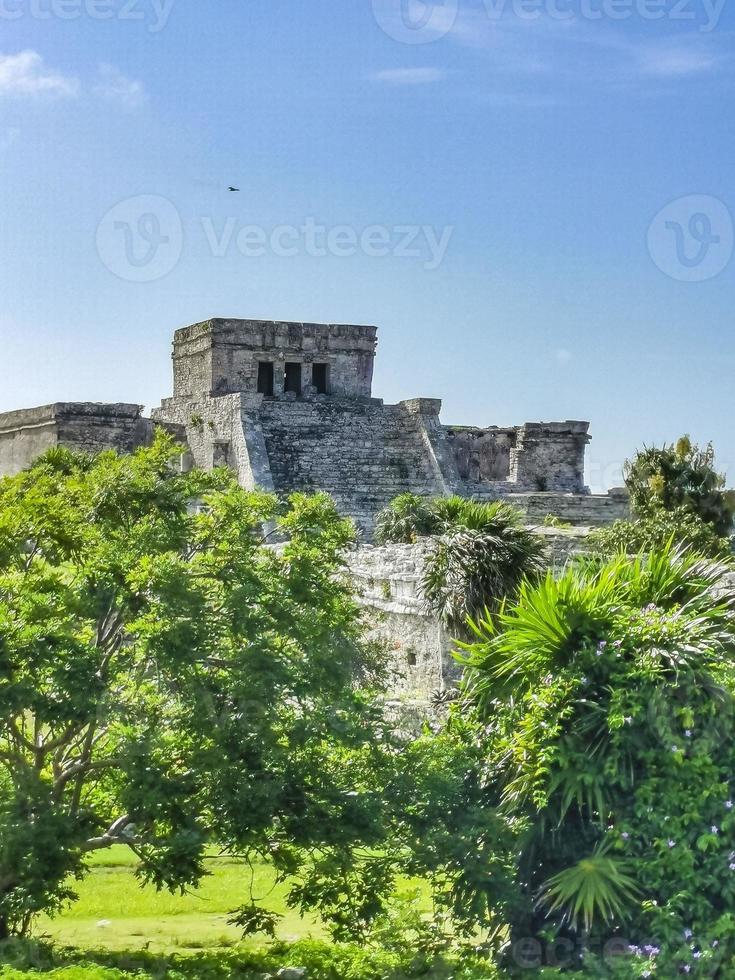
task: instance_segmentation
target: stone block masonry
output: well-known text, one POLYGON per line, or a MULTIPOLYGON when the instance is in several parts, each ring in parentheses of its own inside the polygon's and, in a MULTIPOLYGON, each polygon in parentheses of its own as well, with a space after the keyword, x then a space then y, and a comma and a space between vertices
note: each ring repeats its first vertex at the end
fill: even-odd
MULTIPOLYGON (((428 607, 422 596, 421 585, 427 554, 435 545, 435 539, 425 537, 413 544, 363 545, 347 555, 348 572, 365 616, 368 638, 380 645, 388 656, 388 674, 386 682, 390 696, 409 702, 427 703, 434 695, 456 688, 461 676, 461 667, 454 655, 457 643, 428 607)), ((559 574, 570 559, 586 550, 589 528, 558 529, 552 528, 535 528, 544 540, 550 567, 559 574)))
POLYGON ((377 512, 400 493, 435 495, 457 494, 480 499, 513 498, 528 511, 531 521, 546 511, 573 523, 604 523, 624 514, 625 501, 590 496, 584 486, 584 460, 589 424, 578 421, 530 423, 508 428, 443 426, 439 399, 415 397, 390 406, 371 395, 377 333, 375 326, 230 319, 212 319, 177 330, 173 346, 173 393, 146 420, 138 405, 67 403, 0 415, 0 475, 19 471, 52 445, 67 445, 92 451, 110 447, 126 453, 150 441, 156 423, 173 430, 185 441, 192 464, 208 469, 228 465, 245 488, 261 487, 284 496, 293 491, 327 491, 369 538, 377 512))
POLYGON ((137 447, 148 443, 152 439, 154 426, 151 420, 142 417, 142 407, 134 404, 58 403, 38 408, 22 410, 0 414, 0 475, 12 475, 27 467, 35 458, 49 449, 60 446, 92 453, 107 449, 114 449, 121 453, 128 453, 137 447))

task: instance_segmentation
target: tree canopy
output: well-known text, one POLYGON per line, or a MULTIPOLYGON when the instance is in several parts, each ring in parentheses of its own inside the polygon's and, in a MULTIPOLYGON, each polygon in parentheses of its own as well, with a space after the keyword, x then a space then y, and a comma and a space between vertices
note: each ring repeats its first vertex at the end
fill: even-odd
POLYGON ((646 447, 639 451, 626 463, 624 471, 626 484, 630 492, 634 514, 639 517, 649 516, 661 510, 688 513, 711 525, 717 535, 726 537, 732 533, 735 510, 735 492, 725 490, 725 477, 715 469, 712 443, 702 449, 693 443, 688 436, 683 436, 674 444, 646 447))
MULTIPOLYGON (((48 452, 27 471, 0 482, 0 935, 25 930, 35 912, 57 908, 70 894, 69 881, 84 874, 88 852, 122 842, 140 856, 140 879, 171 889, 189 886, 202 877, 204 848, 212 840, 236 854, 264 853, 281 873, 295 873, 316 847, 339 863, 356 841, 367 841, 376 799, 367 789, 369 762, 378 742, 379 717, 369 693, 371 662, 361 645, 358 610, 340 572, 342 551, 354 532, 327 497, 294 495, 286 508, 267 494, 244 492, 227 470, 181 473, 175 465, 181 449, 160 433, 153 446, 123 457, 108 451, 92 458, 60 449, 48 452), (276 525, 283 543, 269 547, 262 527, 276 525), (358 691, 353 678, 361 673, 365 686, 358 691)), ((269 928, 269 917, 249 900, 245 880, 239 920, 245 928, 269 928)))

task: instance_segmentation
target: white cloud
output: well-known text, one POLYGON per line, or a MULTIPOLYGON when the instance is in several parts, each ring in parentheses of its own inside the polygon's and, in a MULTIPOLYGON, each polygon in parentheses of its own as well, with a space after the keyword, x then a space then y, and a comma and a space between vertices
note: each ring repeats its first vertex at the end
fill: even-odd
POLYGON ((434 83, 445 78, 447 73, 441 70, 433 68, 401 68, 397 69, 387 69, 376 72, 370 77, 375 81, 396 85, 418 85, 434 83))
POLYGON ((94 94, 109 101, 114 102, 128 109, 136 108, 146 102, 147 96, 142 82, 129 78, 111 64, 99 64, 99 79, 93 90, 94 94))
POLYGON ((710 72, 720 67, 722 59, 709 40, 701 37, 692 36, 688 39, 678 39, 644 47, 639 51, 639 63, 641 71, 650 75, 669 78, 710 72))
POLYGON ((693 30, 689 32, 646 40, 621 26, 589 20, 582 16, 559 20, 541 12, 533 19, 514 15, 510 0, 496 0, 499 16, 490 16, 489 10, 476 9, 464 10, 447 36, 464 47, 487 52, 501 94, 511 77, 524 84, 535 78, 554 78, 558 83, 577 84, 582 79, 589 85, 617 88, 625 84, 632 85, 644 78, 663 81, 721 72, 731 65, 731 37, 693 30), (505 77, 506 85, 501 85, 501 76, 505 77))
POLYGON ((14 55, 0 55, 0 95, 75 97, 79 90, 79 83, 77 79, 63 75, 47 68, 41 55, 34 50, 27 50, 14 55))

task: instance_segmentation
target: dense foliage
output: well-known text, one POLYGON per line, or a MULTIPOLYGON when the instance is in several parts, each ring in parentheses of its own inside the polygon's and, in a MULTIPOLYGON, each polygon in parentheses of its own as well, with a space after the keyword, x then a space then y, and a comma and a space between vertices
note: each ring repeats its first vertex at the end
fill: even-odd
POLYGON ((620 553, 634 554, 662 549, 672 542, 679 545, 690 547, 693 551, 712 558, 726 558, 733 552, 730 538, 719 536, 713 526, 694 513, 680 507, 672 511, 658 509, 633 520, 616 522, 610 526, 596 530, 586 539, 591 556, 609 559, 620 553))
MULTIPOLYGON (((340 575, 341 554, 353 533, 326 496, 294 496, 284 511, 270 495, 243 492, 228 471, 180 473, 173 464, 181 450, 160 434, 153 446, 123 458, 111 452, 92 457, 52 450, 27 471, 0 483, 0 934, 25 931, 35 912, 57 908, 71 893, 68 881, 85 873, 85 854, 121 842, 141 857, 141 880, 172 889, 199 881, 205 844, 211 837, 235 854, 263 853, 285 874, 298 874, 315 848, 334 874, 350 864, 354 843, 374 843, 371 829, 378 800, 369 791, 373 757, 380 758, 379 716, 367 692, 355 689, 354 677, 371 669, 360 646, 358 611, 340 575), (275 521, 287 543, 268 548, 261 527, 275 521)), ((244 928, 270 929, 273 919, 246 901, 237 918, 244 928)))
POLYGON ((482 615, 486 608, 494 609, 506 598, 514 596, 524 577, 538 575, 545 566, 544 542, 524 525, 520 512, 504 502, 482 503, 458 497, 424 498, 406 494, 397 497, 377 518, 376 539, 383 543, 409 543, 427 535, 437 538, 427 558, 421 590, 429 605, 445 624, 457 633, 465 632, 469 619, 482 615))
POLYGON ((470 667, 465 708, 477 718, 486 752, 485 777, 488 804, 495 803, 514 834, 516 903, 504 906, 514 943, 565 940, 596 976, 592 952, 623 936, 633 951, 619 976, 729 976, 735 969, 735 711, 735 591, 725 577, 730 567, 667 548, 644 559, 621 556, 594 574, 578 570, 522 587, 518 604, 479 626, 476 641, 466 647, 470 667))
POLYGON ((725 477, 716 471, 714 464, 714 451, 711 444, 702 450, 685 435, 676 444, 659 447, 646 447, 625 464, 625 480, 630 493, 634 514, 639 517, 652 515, 661 510, 685 512, 696 516, 712 527, 717 536, 726 537, 732 533, 735 510, 735 492, 725 490, 725 477))
POLYGON ((117 953, 84 953, 25 943, 12 943, 0 948, 0 980, 149 980, 260 980, 281 975, 303 976, 304 980, 449 980, 499 980, 501 973, 486 957, 450 954, 433 957, 427 961, 413 951, 368 949, 354 944, 342 944, 313 941, 301 941, 294 943, 277 942, 265 949, 244 943, 234 948, 192 955, 158 955, 141 951, 117 953))

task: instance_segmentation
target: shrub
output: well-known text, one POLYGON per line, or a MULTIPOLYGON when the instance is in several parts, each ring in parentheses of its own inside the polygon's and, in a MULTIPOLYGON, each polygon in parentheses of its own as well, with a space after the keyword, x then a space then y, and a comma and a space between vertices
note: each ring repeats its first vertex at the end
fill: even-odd
POLYGON ((582 947, 596 947, 614 935, 629 937, 633 955, 619 976, 661 975, 730 976, 735 974, 735 709, 735 592, 724 577, 729 568, 668 547, 643 559, 620 556, 593 575, 572 569, 557 581, 550 574, 539 585, 523 584, 517 604, 478 626, 477 640, 465 647, 470 668, 464 700, 480 722, 487 752, 486 781, 497 792, 498 806, 516 835, 518 905, 509 920, 512 937, 567 937, 582 947))
POLYGON ((632 521, 617 521, 611 526, 594 531, 587 538, 590 556, 597 558, 609 559, 620 553, 635 554, 663 548, 670 542, 691 547, 694 551, 713 558, 726 558, 732 554, 731 540, 718 535, 712 525, 684 508, 678 508, 674 511, 656 510, 632 521))
POLYGON ((397 496, 377 517, 374 533, 375 541, 380 544, 397 543, 412 543, 422 536, 430 535, 436 532, 436 517, 429 498, 422 497, 408 493, 397 496))
POLYGON ((665 444, 661 447, 645 447, 625 464, 625 481, 630 493, 634 513, 638 516, 649 515, 659 510, 673 511, 682 510, 695 515, 712 527, 718 536, 723 537, 731 534, 735 512, 735 492, 725 490, 725 478, 714 469, 714 453, 711 443, 703 450, 691 442, 688 436, 684 436, 674 445, 665 444))
POLYGON ((305 980, 402 980, 419 976, 433 980, 498 980, 501 975, 493 964, 481 955, 459 957, 451 954, 432 957, 429 961, 417 960, 414 952, 369 949, 355 945, 307 941, 294 943, 277 942, 266 948, 243 945, 231 949, 192 955, 158 955, 140 951, 117 953, 91 952, 86 954, 71 950, 57 951, 49 947, 29 946, 25 958, 21 947, 14 948, 11 955, 3 957, 9 964, 0 967, 0 980, 38 980, 42 975, 51 980, 141 980, 145 978, 183 980, 261 980, 265 976, 276 976, 279 970, 293 968, 305 970, 305 980))

